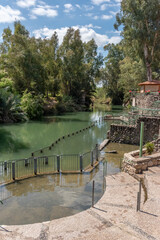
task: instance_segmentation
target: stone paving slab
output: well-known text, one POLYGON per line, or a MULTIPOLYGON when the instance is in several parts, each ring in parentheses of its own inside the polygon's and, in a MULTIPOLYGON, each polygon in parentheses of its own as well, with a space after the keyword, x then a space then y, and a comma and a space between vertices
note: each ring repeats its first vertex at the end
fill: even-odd
POLYGON ((160 175, 160 168, 154 168, 152 173, 149 170, 145 176, 148 188, 148 199, 146 203, 143 203, 144 195, 142 190, 142 196, 141 211, 136 213, 136 202, 139 185, 137 181, 126 173, 121 173, 106 177, 106 190, 103 196, 94 207, 72 216, 54 220, 49 222, 18 226, 3 226, 0 229, 0 240, 54 240, 73 240, 71 239, 96 240, 139 240, 143 239, 156 240, 160 240, 160 183, 159 179, 160 175))

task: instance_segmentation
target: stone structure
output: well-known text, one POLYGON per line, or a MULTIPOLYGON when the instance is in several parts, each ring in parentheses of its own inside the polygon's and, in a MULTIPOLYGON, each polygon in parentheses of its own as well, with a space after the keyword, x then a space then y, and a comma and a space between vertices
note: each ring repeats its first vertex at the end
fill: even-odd
MULTIPOLYGON (((149 167, 160 165, 160 152, 155 153, 151 155, 146 156, 138 157, 139 155, 139 151, 132 151, 134 152, 126 153, 124 154, 124 158, 122 164, 122 170, 126 172, 135 177, 135 175, 143 172, 144 171, 148 170, 148 166, 149 167)), ((143 153, 145 153, 145 149, 144 148, 143 153)))
POLYGON ((144 143, 152 141, 158 138, 160 126, 160 117, 149 117, 143 116, 145 117, 139 117, 135 126, 129 125, 113 124, 110 126, 110 130, 107 137, 108 138, 113 142, 115 142, 129 144, 139 145, 140 135, 140 128, 141 122, 144 122, 144 143))
POLYGON ((132 98, 132 105, 133 107, 137 107, 141 109, 141 110, 144 109, 159 109, 160 111, 160 94, 158 93, 154 94, 136 94, 136 96, 132 98))

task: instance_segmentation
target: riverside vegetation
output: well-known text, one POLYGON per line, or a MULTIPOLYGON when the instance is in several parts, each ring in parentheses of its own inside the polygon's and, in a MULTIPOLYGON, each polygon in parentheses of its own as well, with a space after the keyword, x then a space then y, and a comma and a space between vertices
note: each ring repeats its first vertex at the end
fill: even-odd
POLYGON ((9 27, 3 30, 2 39, 0 46, 0 122, 16 122, 28 119, 39 119, 45 114, 59 114, 63 112, 89 110, 90 104, 100 98, 99 102, 116 104, 120 105, 129 103, 130 99, 129 90, 136 90, 139 82, 160 78, 160 50, 159 46, 160 36, 160 4, 159 0, 141 0, 143 1, 122 0, 120 11, 116 17, 115 29, 118 30, 120 26, 122 40, 117 44, 109 44, 103 47, 107 52, 107 56, 103 59, 102 55, 97 53, 97 46, 94 39, 87 42, 82 42, 79 30, 69 28, 64 37, 63 42, 59 45, 58 34, 55 32, 50 39, 37 39, 34 37, 30 37, 29 33, 20 22, 15 22, 13 33, 9 27), (101 83, 103 90, 95 88, 97 83, 101 83))

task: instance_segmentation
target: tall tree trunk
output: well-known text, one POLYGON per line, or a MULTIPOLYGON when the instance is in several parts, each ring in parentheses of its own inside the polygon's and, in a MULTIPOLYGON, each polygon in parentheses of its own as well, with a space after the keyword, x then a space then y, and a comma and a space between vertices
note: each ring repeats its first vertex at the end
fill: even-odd
POLYGON ((151 82, 152 80, 152 76, 151 63, 149 63, 149 56, 147 44, 145 42, 144 47, 144 54, 146 66, 147 74, 147 81, 151 82))
POLYGON ((151 64, 147 62, 146 61, 147 75, 147 81, 151 82, 152 80, 152 73, 151 64))

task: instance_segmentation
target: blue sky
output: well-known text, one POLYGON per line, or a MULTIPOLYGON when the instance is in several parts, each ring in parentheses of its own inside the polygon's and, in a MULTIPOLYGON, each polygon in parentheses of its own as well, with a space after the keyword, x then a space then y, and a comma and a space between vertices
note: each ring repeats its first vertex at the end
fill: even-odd
POLYGON ((59 43, 61 43, 68 27, 74 27, 75 29, 79 28, 81 33, 82 41, 88 41, 93 38, 94 38, 99 48, 99 51, 103 53, 103 46, 109 43, 118 43, 120 40, 120 32, 115 30, 113 26, 115 22, 115 17, 116 13, 120 10, 120 4, 121 0, 41 0, 0 0, 0 37, 2 41, 2 35, 3 29, 9 26, 12 30, 15 19, 16 20, 20 20, 21 22, 26 28, 30 33, 31 36, 40 37, 50 37, 56 29, 59 37, 59 43))

